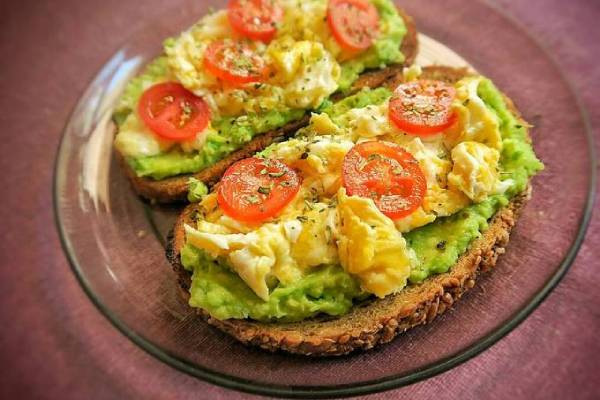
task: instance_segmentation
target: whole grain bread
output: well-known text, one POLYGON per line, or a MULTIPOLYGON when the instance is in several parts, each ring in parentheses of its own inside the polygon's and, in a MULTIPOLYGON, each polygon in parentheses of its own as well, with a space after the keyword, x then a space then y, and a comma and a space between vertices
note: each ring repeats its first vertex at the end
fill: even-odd
MULTIPOLYGON (((193 176, 209 186, 217 182, 229 165, 241 159, 246 158, 262 150, 275 141, 284 139, 308 123, 310 116, 306 115, 299 120, 291 122, 280 128, 257 136, 241 149, 230 154, 226 157, 213 165, 196 173, 181 175, 159 180, 137 176, 132 168, 125 162, 124 158, 117 153, 121 167, 125 172, 135 192, 145 199, 161 203, 168 203, 186 200, 188 189, 188 179, 193 176)), ((407 27, 407 32, 401 43, 401 50, 405 57, 405 61, 401 64, 363 73, 353 85, 352 90, 347 95, 354 93, 362 88, 368 87, 373 88, 378 87, 401 71, 403 67, 412 65, 418 52, 417 32, 413 19, 400 8, 397 8, 407 27)), ((336 94, 332 99, 337 100, 341 99, 344 95, 336 94)))
MULTIPOLYGON (((356 306, 347 314, 340 317, 318 317, 294 323, 268 323, 239 319, 219 320, 211 317, 205 310, 195 309, 207 322, 234 337, 245 344, 257 346, 270 351, 283 350, 291 353, 315 356, 334 356, 346 354, 356 350, 365 350, 390 341, 397 335, 413 327, 427 323, 450 308, 468 290, 473 288, 480 273, 490 270, 495 266, 498 256, 502 254, 509 240, 509 234, 530 194, 529 189, 514 198, 491 218, 488 229, 477 239, 472 242, 468 250, 448 272, 431 277, 419 284, 409 286, 398 293, 379 299, 372 299, 356 306)), ((168 259, 177 275, 178 286, 184 299, 188 299, 192 275, 181 266, 180 251, 185 243, 184 224, 192 224, 196 203, 185 208, 177 220, 169 238, 166 253, 168 259)), ((436 66, 424 68, 422 77, 454 82, 470 73, 465 69, 436 66)), ((403 79, 401 73, 384 83, 393 87, 403 79)), ((505 96, 506 102, 513 113, 521 118, 512 101, 505 96)))

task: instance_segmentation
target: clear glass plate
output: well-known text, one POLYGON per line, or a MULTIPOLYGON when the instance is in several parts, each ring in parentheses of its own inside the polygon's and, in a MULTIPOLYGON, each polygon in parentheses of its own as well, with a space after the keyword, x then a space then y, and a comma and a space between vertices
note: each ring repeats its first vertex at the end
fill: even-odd
POLYGON ((178 298, 175 277, 164 255, 164 240, 179 208, 151 206, 139 200, 131 190, 116 161, 111 147, 114 131, 109 115, 127 80, 160 51, 162 40, 188 26, 207 11, 212 4, 189 0, 136 34, 104 65, 81 98, 67 123, 57 159, 54 187, 56 219, 64 247, 74 271, 89 297, 119 330, 145 350, 165 362, 189 374, 223 386, 258 393, 285 396, 325 397, 366 393, 401 386, 440 373, 480 353, 514 328, 536 307, 564 275, 579 248, 590 217, 594 183, 592 139, 578 99, 555 62, 521 27, 485 3, 469 0, 423 2, 407 1, 401 5, 416 19, 418 29, 425 34, 421 62, 463 62, 454 54, 436 46, 436 40, 454 50, 476 69, 494 80, 515 102, 527 120, 536 127, 531 131, 537 153, 547 167, 533 182, 533 198, 526 207, 494 272, 481 277, 477 286, 450 310, 432 323, 402 334, 393 342, 370 351, 339 358, 317 359, 270 353, 244 346, 203 322, 178 298))

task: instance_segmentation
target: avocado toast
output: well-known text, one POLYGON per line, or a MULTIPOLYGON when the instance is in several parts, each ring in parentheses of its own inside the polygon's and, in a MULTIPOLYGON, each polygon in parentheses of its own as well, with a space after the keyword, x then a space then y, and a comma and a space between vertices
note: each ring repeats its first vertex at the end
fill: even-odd
MULTIPOLYGON (((277 24, 277 30, 269 40, 248 38, 248 32, 241 35, 231 17, 232 7, 239 6, 240 1, 231 1, 228 9, 210 14, 178 37, 165 41, 165 54, 152 61, 141 74, 130 82, 113 115, 117 126, 115 145, 120 162, 134 189, 142 197, 164 203, 186 200, 190 176, 210 186, 222 174, 227 166, 252 152, 259 151, 273 142, 289 135, 308 123, 307 112, 327 105, 365 87, 376 87, 405 66, 411 65, 417 52, 417 36, 413 20, 389 0, 359 0, 378 12, 377 28, 369 46, 361 50, 348 51, 331 31, 332 24, 326 16, 331 16, 331 6, 345 1, 312 0, 298 5, 294 0, 279 1, 285 12, 277 24), (206 60, 212 44, 230 45, 233 39, 242 55, 254 50, 266 60, 265 74, 246 82, 230 82, 231 76, 213 68, 206 60), (186 99, 191 95, 204 100, 186 114, 184 109, 176 114, 181 130, 166 129, 153 121, 163 111, 165 98, 179 100, 178 94, 186 99), (147 91, 168 84, 180 85, 176 92, 162 92, 162 99, 148 100, 147 91), (187 125, 196 125, 195 135, 183 135, 187 125), (208 109, 206 116, 196 110, 208 109)), ((259 0, 240 3, 263 4, 259 0)), ((194 104, 195 97, 185 104, 194 104)))
MULTIPOLYGON (((254 298, 238 293, 244 282, 228 264, 230 258, 213 259, 207 252, 220 250, 204 246, 206 234, 198 241, 194 236, 201 222, 211 219, 202 202, 188 206, 177 221, 167 249, 167 256, 177 274, 181 292, 198 313, 210 323, 244 343, 259 346, 270 351, 281 350, 293 353, 318 356, 339 355, 387 342, 400 333, 412 327, 429 322, 449 308, 467 290, 473 287, 479 274, 492 268, 508 242, 510 232, 530 194, 529 180, 542 166, 533 152, 525 123, 511 101, 494 87, 489 80, 469 74, 467 70, 442 67, 429 67, 424 69, 420 79, 443 81, 457 86, 457 95, 461 102, 453 106, 461 121, 470 120, 478 127, 485 123, 484 114, 476 115, 476 108, 470 108, 470 114, 465 114, 463 108, 475 107, 480 100, 495 117, 487 122, 496 127, 502 143, 498 143, 498 136, 470 137, 481 143, 486 142, 501 149, 495 188, 485 196, 475 194, 463 185, 462 190, 474 197, 469 201, 455 203, 454 211, 443 212, 440 208, 427 217, 422 211, 436 206, 423 203, 421 208, 395 221, 395 226, 404 238, 396 240, 397 248, 375 248, 375 258, 391 253, 391 258, 379 260, 379 265, 393 270, 396 262, 403 275, 397 279, 399 290, 390 290, 375 280, 364 279, 364 265, 352 266, 351 260, 341 256, 340 243, 347 231, 337 236, 337 246, 344 269, 334 266, 318 266, 288 284, 276 283, 269 285, 269 297, 262 299, 246 287, 242 288, 254 298), (463 98, 469 87, 478 94, 474 97, 463 98), (407 269, 406 255, 411 252, 415 258, 407 269)), ((301 223, 330 212, 314 202, 304 209, 301 223)), ((401 73, 383 83, 384 90, 392 90, 405 80, 401 73)), ((352 244, 359 249, 371 247, 368 235, 360 234, 352 244)), ((336 110, 328 109, 330 119, 344 125, 343 115, 348 113, 341 103, 338 107, 343 117, 336 120, 336 110)), ((335 209, 356 196, 337 195, 335 209)), ((450 174, 443 186, 460 186, 460 180, 450 174)), ((313 116, 314 120, 306 131, 317 128, 323 118, 313 116)), ((376 110, 363 116, 363 123, 377 115, 376 110)), ((346 248, 347 253, 358 259, 360 254, 346 248)), ((452 160, 458 170, 462 163, 458 157, 452 160)), ((453 136, 452 128, 448 128, 443 134, 453 136)), ((270 157, 268 149, 260 155, 270 157)), ((304 253, 310 253, 311 248, 303 248, 304 253)), ((319 247, 317 242, 311 242, 313 248, 319 247)), ((368 131, 363 124, 359 131, 368 131)), ((349 187, 347 179, 343 186, 349 187)))

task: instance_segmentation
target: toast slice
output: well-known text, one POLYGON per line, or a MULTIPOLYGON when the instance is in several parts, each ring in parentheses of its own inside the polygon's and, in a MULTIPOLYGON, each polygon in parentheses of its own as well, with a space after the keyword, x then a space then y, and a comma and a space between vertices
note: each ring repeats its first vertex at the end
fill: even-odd
MULTIPOLYGON (((199 315, 209 323, 248 345, 254 345, 270 351, 284 350, 291 353, 314 356, 334 356, 346 354, 356 350, 365 350, 390 341, 397 335, 413 327, 428 323, 451 307, 466 291, 474 287, 476 280, 480 274, 493 268, 499 255, 503 254, 509 239, 510 232, 530 194, 530 188, 514 197, 508 205, 498 211, 490 220, 488 229, 477 239, 472 242, 467 252, 462 255, 448 272, 430 277, 420 284, 408 286, 400 292, 381 299, 373 299, 354 307, 348 314, 338 317, 318 317, 294 323, 266 323, 257 321, 236 319, 220 320, 213 318, 204 310, 196 309, 199 315)), ((184 224, 191 224, 197 204, 188 205, 179 217, 168 240, 166 255, 176 274, 180 291, 184 299, 188 301, 191 275, 180 263, 180 251, 185 243, 184 224)), ((435 66, 424 68, 421 77, 455 82, 468 74, 467 70, 448 67, 435 66)), ((402 79, 401 73, 386 82, 386 86, 395 87, 402 79)), ((512 101, 505 97, 509 109, 522 120, 512 101)))
MULTIPOLYGON (((226 157, 213 165, 196 173, 181 175, 159 180, 137 176, 132 168, 127 164, 122 156, 117 153, 122 168, 125 172, 135 192, 143 198, 160 203, 168 203, 186 200, 188 189, 188 179, 193 176, 210 187, 215 183, 230 165, 239 160, 250 156, 262 150, 275 141, 290 136, 300 128, 308 124, 309 116, 307 115, 302 119, 289 123, 282 127, 257 136, 242 148, 230 154, 226 157)), ((359 79, 355 82, 349 95, 365 87, 374 88, 381 86, 384 82, 402 71, 403 67, 412 65, 416 57, 418 50, 417 32, 413 19, 400 8, 398 8, 399 13, 405 22, 407 28, 407 32, 401 43, 401 50, 406 58, 403 64, 390 66, 380 70, 364 72, 359 79)), ((334 95, 333 100, 339 100, 344 96, 334 95)))
MULTIPOLYGON (((377 298, 355 307, 347 314, 333 319, 329 317, 311 319, 292 323, 266 323, 257 321, 236 319, 220 320, 213 318, 203 309, 194 310, 209 323, 245 344, 257 346, 270 351, 284 350, 291 353, 314 356, 332 356, 343 355, 358 350, 366 350, 390 341, 397 335, 413 327, 431 322, 435 317, 445 312, 468 290, 474 287, 479 274, 495 267, 498 256, 504 253, 510 232, 518 217, 519 212, 529 197, 528 191, 516 197, 495 215, 483 235, 474 241, 449 272, 428 278, 423 283, 407 287, 398 293, 381 299, 377 298)), ((178 277, 179 291, 187 303, 192 275, 180 264, 179 251, 185 243, 184 224, 190 222, 194 207, 189 205, 177 222, 167 248, 167 256, 178 277)))

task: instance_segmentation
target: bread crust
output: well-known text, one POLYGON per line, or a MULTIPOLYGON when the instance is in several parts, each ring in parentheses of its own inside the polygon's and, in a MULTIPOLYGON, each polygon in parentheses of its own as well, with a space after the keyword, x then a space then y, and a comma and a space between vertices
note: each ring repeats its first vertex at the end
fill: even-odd
MULTIPOLYGON (((188 189, 188 181, 190 177, 195 177, 209 186, 217 182, 229 165, 241 159, 246 158, 262 150, 275 141, 285 139, 302 127, 308 124, 309 116, 305 116, 299 120, 291 122, 280 128, 257 136, 242 148, 230 154, 226 157, 213 165, 196 173, 181 175, 159 180, 137 176, 132 168, 127 164, 122 156, 117 152, 120 164, 129 180, 134 191, 143 198, 160 203, 168 203, 186 201, 188 189)), ((405 22, 407 28, 407 32, 401 44, 401 50, 405 57, 405 61, 399 65, 393 65, 383 69, 366 72, 353 84, 352 93, 366 87, 374 88, 382 85, 406 66, 412 65, 418 52, 418 44, 417 33, 414 20, 398 7, 399 14, 405 22)), ((334 101, 345 97, 340 94, 333 97, 334 101)))
MULTIPOLYGON (((477 239, 472 242, 467 252, 463 254, 449 272, 433 276, 418 284, 409 286, 398 293, 381 299, 374 299, 354 307, 348 314, 338 317, 319 317, 293 323, 266 323, 250 320, 229 319, 219 320, 211 317, 204 309, 194 309, 198 314, 209 323, 247 345, 258 346, 269 351, 283 350, 291 353, 312 356, 339 356, 358 350, 366 350, 380 344, 389 342, 397 335, 413 327, 428 323, 446 311, 468 290, 474 287, 476 280, 481 273, 490 270, 495 266, 498 256, 504 253, 512 229, 522 208, 530 196, 530 187, 524 192, 514 197, 509 204, 498 211, 490 220, 488 229, 477 239)), ((181 295, 187 302, 192 275, 181 266, 180 251, 185 244, 184 225, 193 223, 192 215, 199 205, 191 204, 181 213, 168 239, 166 255, 176 274, 181 295)), ((437 79, 452 83, 470 74, 469 70, 438 66, 424 68, 422 78, 437 79)), ((398 74, 384 83, 393 88, 402 81, 402 74, 398 74)), ((509 109, 522 120, 520 114, 510 99, 505 97, 509 109)))

